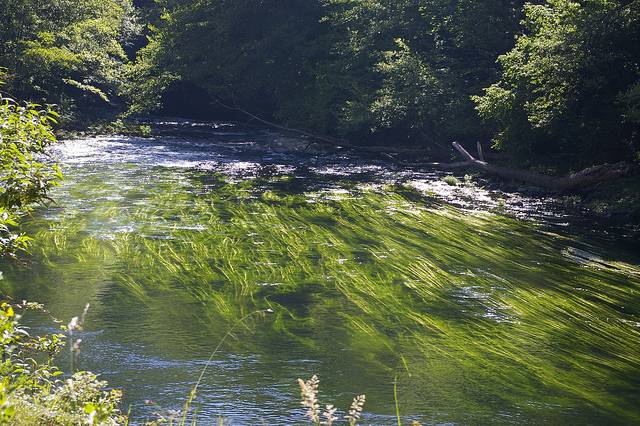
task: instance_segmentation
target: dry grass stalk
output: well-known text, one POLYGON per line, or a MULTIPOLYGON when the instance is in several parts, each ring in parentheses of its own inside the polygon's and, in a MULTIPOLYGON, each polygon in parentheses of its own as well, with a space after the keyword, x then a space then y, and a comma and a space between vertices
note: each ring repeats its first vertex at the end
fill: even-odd
POLYGON ((339 419, 335 415, 335 414, 337 410, 332 404, 326 405, 326 408, 322 415, 325 419, 324 425, 328 426, 332 426, 334 421, 339 419))

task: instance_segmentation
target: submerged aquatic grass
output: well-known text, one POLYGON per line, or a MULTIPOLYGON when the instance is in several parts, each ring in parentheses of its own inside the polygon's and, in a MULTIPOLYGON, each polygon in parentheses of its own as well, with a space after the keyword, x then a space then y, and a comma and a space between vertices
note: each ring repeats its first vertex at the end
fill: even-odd
MULTIPOLYGON (((47 293, 52 303, 64 306, 89 299, 102 313, 106 327, 121 329, 139 343, 168 355, 206 358, 211 341, 218 341, 240 319, 258 310, 273 308, 275 312, 266 323, 249 318, 229 336, 225 355, 259 356, 280 367, 272 373, 285 386, 302 367, 291 368, 287 362, 317 360, 314 370, 334 381, 327 384, 332 397, 366 391, 368 411, 393 417, 395 406, 389 384, 397 374, 398 401, 404 413, 427 422, 484 423, 504 412, 513 418, 547 421, 586 419, 636 421, 640 356, 636 349, 640 342, 637 259, 589 244, 567 230, 554 229, 495 214, 458 210, 398 185, 358 185, 348 181, 317 185, 306 178, 282 178, 278 174, 233 181, 224 175, 168 168, 148 170, 125 168, 110 181, 70 174, 54 225, 35 233, 38 266, 29 272, 8 269, 4 289, 15 292, 22 280, 47 293), (67 285, 67 294, 48 289, 49 281, 67 285)), ((239 377, 239 386, 252 387, 252 378, 239 377)))

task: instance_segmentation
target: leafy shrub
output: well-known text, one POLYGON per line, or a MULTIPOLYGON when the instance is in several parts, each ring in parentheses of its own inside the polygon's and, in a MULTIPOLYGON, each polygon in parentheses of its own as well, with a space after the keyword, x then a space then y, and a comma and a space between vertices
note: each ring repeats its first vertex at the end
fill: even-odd
POLYGON ((27 249, 28 238, 12 231, 17 225, 18 217, 29 211, 31 204, 45 200, 50 189, 58 183, 62 176, 57 165, 46 159, 45 149, 56 140, 50 125, 56 122, 57 114, 51 108, 29 103, 20 105, 11 99, 0 97, 0 255, 13 255, 17 251, 27 249))
POLYGON ((27 425, 68 425, 73 424, 104 425, 113 425, 125 423, 126 418, 119 410, 122 395, 119 390, 105 391, 106 382, 98 380, 95 374, 87 372, 78 372, 66 380, 61 380, 62 372, 53 365, 53 360, 63 349, 67 340, 65 334, 54 334, 43 336, 32 336, 28 328, 20 325, 18 311, 33 310, 45 311, 41 305, 34 303, 10 304, 5 302, 0 305, 0 355, 2 359, 0 366, 0 423, 27 425))
POLYGON ((448 185, 452 186, 456 186, 460 185, 460 183, 459 179, 454 176, 450 175, 448 176, 446 176, 441 179, 444 182, 448 185))

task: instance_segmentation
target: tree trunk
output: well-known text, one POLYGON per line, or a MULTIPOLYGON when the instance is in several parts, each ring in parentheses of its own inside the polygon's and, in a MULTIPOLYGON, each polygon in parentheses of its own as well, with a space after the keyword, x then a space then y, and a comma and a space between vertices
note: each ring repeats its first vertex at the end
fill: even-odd
MULTIPOLYGON (((632 172, 634 168, 631 164, 624 162, 594 166, 583 170, 566 177, 555 177, 534 173, 528 171, 497 166, 475 158, 463 147, 455 141, 452 146, 465 158, 466 162, 450 163, 430 163, 434 166, 447 169, 451 169, 465 167, 474 167, 496 176, 519 181, 557 192, 569 192, 582 189, 596 184, 605 181, 627 176, 632 172)), ((482 156, 481 148, 478 144, 479 156, 482 156)))

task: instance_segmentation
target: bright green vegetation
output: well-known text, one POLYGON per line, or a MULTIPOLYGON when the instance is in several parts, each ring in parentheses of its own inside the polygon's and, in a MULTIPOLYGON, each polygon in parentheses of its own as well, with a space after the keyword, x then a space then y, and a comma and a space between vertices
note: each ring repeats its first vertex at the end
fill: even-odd
MULTIPOLYGON (((354 173, 349 164, 281 153, 255 154, 252 142, 265 136, 246 129, 226 134, 223 126, 199 139, 87 139, 65 151, 68 182, 53 194, 60 203, 48 210, 42 206, 62 176, 48 153, 59 111, 65 130, 149 135, 151 127, 124 119, 152 114, 210 117, 251 115, 357 144, 419 146, 426 153, 447 158, 453 139, 470 146, 487 141, 518 165, 561 174, 603 162, 640 161, 640 2, 636 0, 485 0, 0 0, 0 240, 2 300, 41 300, 61 319, 76 316, 88 300, 92 305, 81 358, 69 368, 104 372, 111 386, 124 389, 124 403, 133 405, 133 419, 157 418, 156 409, 180 409, 201 370, 205 372, 187 417, 287 424, 301 420, 295 379, 319 373, 328 399, 345 408, 355 393, 367 393, 368 423, 394 423, 396 413, 428 423, 639 423, 640 272, 636 244, 594 236, 582 229, 541 224, 487 212, 461 210, 373 172, 380 163, 354 173), (29 234, 35 241, 32 254, 21 264, 14 258, 29 247, 29 234), (222 350, 204 370, 201 363, 222 340, 222 350), (252 314, 274 310, 266 319, 252 314)), ((45 338, 26 337, 11 304, 2 305, 1 415, 17 424, 100 422, 123 422, 119 393, 101 391, 105 384, 89 373, 78 373, 63 383, 53 365, 63 341, 39 315, 24 317, 45 338)), ((638 204, 637 177, 631 177, 582 196, 593 211, 617 213, 638 204)), ((439 186, 472 193, 477 187, 447 175, 439 186)))
POLYGON ((17 252, 27 249, 28 238, 16 230, 19 218, 30 211, 34 203, 44 200, 52 186, 61 178, 60 172, 56 165, 42 161, 45 150, 55 140, 50 124, 55 121, 56 113, 49 108, 44 108, 39 105, 26 103, 23 107, 11 99, 0 97, 0 255, 5 256, 13 256, 17 252))
MULTIPOLYGON (((0 352, 2 359, 0 366, 0 423, 20 426, 57 425, 101 424, 105 425, 122 424, 126 420, 119 410, 121 392, 117 390, 105 391, 106 382, 99 381, 95 375, 85 372, 80 372, 65 380, 61 380, 62 372, 53 365, 53 360, 65 349, 65 334, 53 334, 42 336, 30 335, 30 330, 19 323, 22 312, 31 311, 45 312, 42 305, 24 302, 20 304, 1 303, 0 312, 0 352)), ((63 327, 67 332, 76 326, 71 324, 67 327, 63 327)))
POLYGON ((136 13, 130 0, 80 0, 76 1, 60 0, 43 1, 25 0, 0 0, 0 67, 8 68, 3 79, 8 83, 7 92, 25 99, 29 99, 42 103, 54 103, 60 105, 67 124, 79 114, 87 114, 87 109, 108 105, 121 88, 124 81, 124 66, 128 61, 125 49, 141 28, 136 19, 136 13))
POLYGON ((442 178, 442 180, 446 183, 451 186, 456 186, 460 184, 460 180, 454 176, 449 175, 442 178))
POLYGON ((627 423, 637 421, 637 381, 640 365, 638 328, 640 273, 637 259, 601 240, 590 245, 569 228, 550 228, 494 214, 461 212, 400 186, 360 184, 352 179, 330 183, 312 176, 307 179, 267 169, 257 178, 231 179, 221 174, 124 162, 96 165, 89 162, 69 169, 64 191, 56 194, 61 206, 51 221, 39 219, 29 225, 36 241, 32 268, 5 267, 4 291, 17 297, 45 300, 57 316, 70 316, 90 300, 94 314, 89 314, 88 327, 105 331, 83 356, 90 358, 82 367, 105 372, 111 384, 125 387, 127 400, 139 414, 143 398, 178 408, 201 368, 187 363, 205 357, 238 319, 256 310, 272 308, 274 313, 263 319, 250 319, 228 342, 204 381, 194 406, 203 418, 229 417, 259 422, 253 403, 256 394, 274 424, 299 420, 295 380, 317 371, 336 405, 348 406, 351 395, 365 392, 372 423, 391 423, 387 416, 395 412, 391 384, 397 375, 399 402, 403 415, 414 416, 425 422, 510 423, 509 417, 526 421, 627 423), (150 360, 131 366, 118 357, 92 358, 91 353, 111 347, 150 360), (250 396, 235 397, 225 394, 226 388, 251 389, 250 396), (275 389, 286 389, 284 399, 269 399, 275 389), (172 367, 156 368, 160 360, 176 362, 172 367), (144 384, 127 380, 137 376, 144 384))

